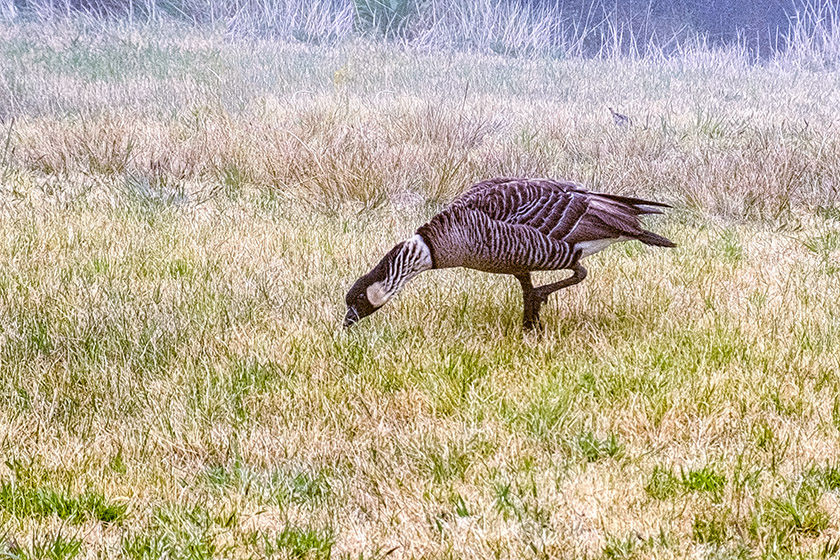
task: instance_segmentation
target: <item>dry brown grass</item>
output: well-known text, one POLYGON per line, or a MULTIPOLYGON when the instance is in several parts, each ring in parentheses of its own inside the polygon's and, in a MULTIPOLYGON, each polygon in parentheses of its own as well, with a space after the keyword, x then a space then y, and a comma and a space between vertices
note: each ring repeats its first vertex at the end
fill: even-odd
POLYGON ((0 438, 5 466, 0 477, 0 518, 9 554, 62 557, 382 557, 549 557, 830 556, 837 546, 840 433, 840 235, 838 198, 837 75, 778 64, 755 68, 726 53, 696 52, 659 64, 642 61, 523 60, 460 54, 432 55, 360 43, 325 49, 266 42, 225 41, 223 37, 169 29, 83 31, 57 27, 42 44, 29 40, 32 28, 17 26, 0 34, 0 115, 11 142, 0 154, 0 438), (344 290, 354 278, 472 180, 504 174, 566 177, 603 190, 654 197, 675 204, 673 213, 651 226, 680 244, 671 252, 624 244, 592 258, 588 280, 549 305, 543 337, 522 337, 519 296, 511 279, 460 270, 429 273, 414 282, 397 301, 352 332, 340 332, 344 290), (613 127, 608 104, 630 114, 638 124, 627 130, 613 127))

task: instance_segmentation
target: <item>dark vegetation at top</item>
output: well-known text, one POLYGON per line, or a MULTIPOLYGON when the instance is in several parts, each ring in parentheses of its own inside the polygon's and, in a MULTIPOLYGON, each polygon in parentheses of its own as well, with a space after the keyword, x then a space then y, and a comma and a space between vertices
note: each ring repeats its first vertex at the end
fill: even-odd
POLYGON ((107 18, 143 23, 166 20, 201 26, 220 26, 232 34, 283 39, 317 44, 332 43, 358 36, 399 41, 422 47, 475 50, 518 56, 583 56, 673 54, 695 44, 740 48, 754 60, 766 59, 806 40, 833 38, 837 35, 838 6, 831 0, 401 0, 142 0, 0 0, 0 19, 48 21, 66 17, 107 18))

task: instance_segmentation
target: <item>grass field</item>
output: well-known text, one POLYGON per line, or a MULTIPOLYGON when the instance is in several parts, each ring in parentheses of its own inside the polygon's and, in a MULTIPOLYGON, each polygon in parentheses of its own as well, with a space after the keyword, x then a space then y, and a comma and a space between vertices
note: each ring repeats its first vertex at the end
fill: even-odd
POLYGON ((0 26, 0 555, 21 558, 833 558, 840 549, 840 73, 805 57, 749 66, 736 51, 688 50, 673 59, 549 60, 452 53, 430 53, 354 40, 330 47, 241 39, 172 26, 101 26, 66 24, 0 26), (386 308, 345 333, 343 294, 355 278, 472 182, 501 174, 574 179, 594 189, 654 198, 675 205, 671 213, 648 224, 680 245, 672 251, 622 244, 588 259, 589 279, 555 297, 543 311, 543 335, 522 335, 520 290, 514 279, 455 269, 423 274, 386 308), (608 105, 634 117, 634 127, 614 127, 608 105))

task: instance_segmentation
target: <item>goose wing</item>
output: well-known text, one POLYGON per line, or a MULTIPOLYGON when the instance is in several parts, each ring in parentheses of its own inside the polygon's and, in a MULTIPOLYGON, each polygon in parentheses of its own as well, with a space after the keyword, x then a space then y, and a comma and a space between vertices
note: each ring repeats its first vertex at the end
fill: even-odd
POLYGON ((528 227, 547 237, 573 245, 581 242, 627 238, 638 239, 650 245, 674 246, 669 240, 643 229, 638 217, 644 214, 659 213, 669 205, 635 198, 587 191, 575 183, 540 179, 516 179, 501 178, 477 183, 452 204, 486 214, 491 220, 528 227))

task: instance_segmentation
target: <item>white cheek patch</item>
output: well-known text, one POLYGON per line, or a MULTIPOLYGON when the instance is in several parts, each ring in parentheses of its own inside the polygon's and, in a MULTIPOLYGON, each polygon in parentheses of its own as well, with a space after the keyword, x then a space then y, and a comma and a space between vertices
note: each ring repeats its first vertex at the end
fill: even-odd
POLYGON ((374 307, 381 307, 390 297, 383 282, 376 282, 367 287, 366 294, 369 301, 374 307))

